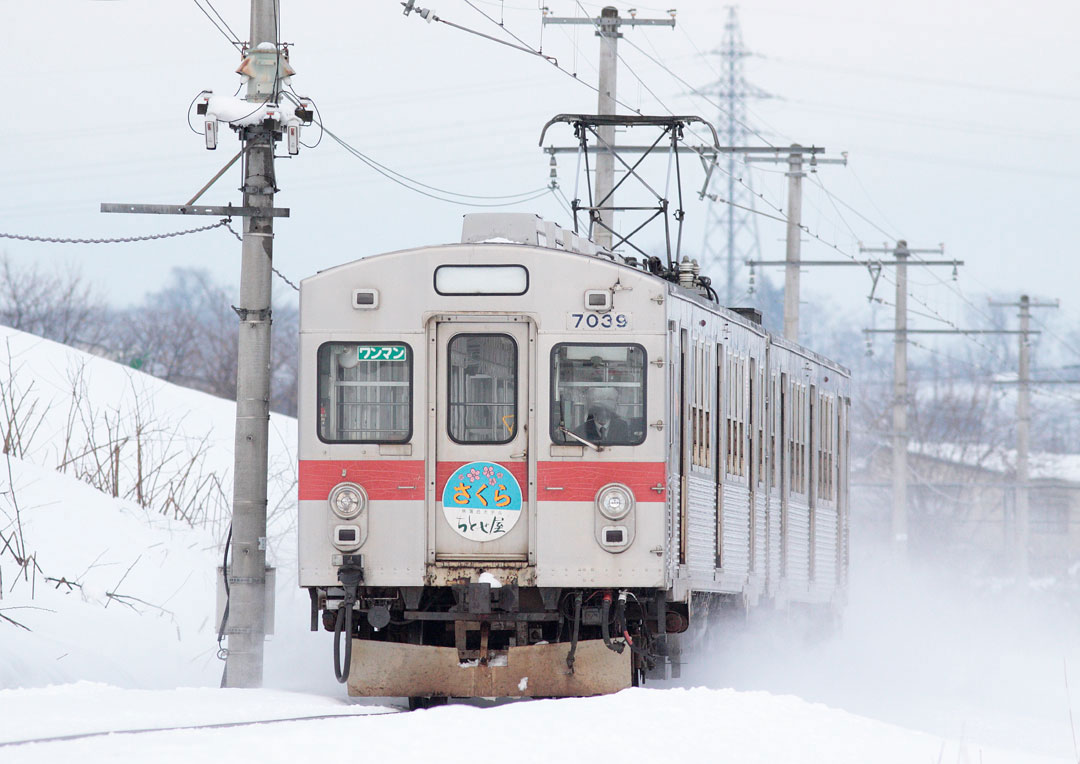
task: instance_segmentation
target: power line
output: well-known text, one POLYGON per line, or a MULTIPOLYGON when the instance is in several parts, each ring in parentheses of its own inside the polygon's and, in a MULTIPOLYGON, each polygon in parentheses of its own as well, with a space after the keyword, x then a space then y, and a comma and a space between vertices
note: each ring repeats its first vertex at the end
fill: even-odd
MULTIPOLYGON (((460 197, 464 199, 489 200, 512 200, 501 204, 476 204, 472 206, 506 206, 539 198, 550 191, 547 187, 511 194, 495 195, 477 195, 457 192, 427 184, 398 172, 367 155, 325 127, 318 112, 312 121, 319 126, 323 133, 328 136, 355 157, 359 159, 380 174, 398 184, 429 197, 452 203, 467 204, 471 203, 442 198, 419 190, 425 189, 438 194, 460 197)), ((284 93, 286 97, 299 105, 299 99, 292 94, 284 93)))
MULTIPOLYGON (((410 12, 416 12, 423 18, 438 22, 459 30, 529 54, 545 60, 566 76, 595 92, 600 93, 598 88, 579 78, 573 73, 561 66, 555 58, 544 54, 539 50, 533 48, 523 41, 507 28, 505 24, 500 24, 478 8, 472 7, 497 26, 505 33, 510 35, 522 44, 518 46, 466 26, 450 22, 425 9, 421 9, 415 6, 414 0, 410 0, 406 5, 406 16, 410 12)), ((642 111, 618 99, 613 99, 621 106, 638 115, 642 111)))
POLYGON ((229 219, 226 218, 214 224, 196 228, 172 232, 129 237, 103 238, 74 238, 46 237, 18 234, 0 233, 0 238, 5 239, 33 242, 64 244, 104 244, 129 243, 172 238, 207 231, 229 225, 229 219))
MULTIPOLYGON (((832 194, 824 185, 818 173, 810 177, 816 185, 825 193, 827 197, 834 205, 834 210, 837 203, 843 206, 884 235, 891 239, 895 239, 896 237, 846 202, 832 194)), ((837 208, 837 213, 845 223, 846 226, 847 224, 837 208)), ((852 235, 857 237, 849 225, 847 226, 852 235)))
POLYGON ((377 172, 393 182, 421 195, 440 201, 464 206, 485 207, 501 207, 533 201, 551 192, 548 187, 518 194, 491 197, 485 196, 462 194, 441 189, 421 183, 398 173, 372 159, 349 144, 324 126, 320 125, 326 134, 348 152, 377 172), (494 199, 510 199, 512 200, 498 203, 483 203, 467 201, 469 199, 494 199), (425 190, 423 188, 430 188, 442 194, 448 194, 462 197, 462 199, 447 198, 425 190))
MULTIPOLYGON (((271 265, 272 272, 281 280, 295 291, 300 292, 299 287, 274 266, 271 265)), ((237 233, 227 221, 225 224, 230 233, 232 233, 239 241, 243 242, 243 237, 238 232, 237 233)))
MULTIPOLYGON (((628 44, 678 81, 695 95, 701 98, 722 113, 732 116, 729 111, 672 70, 666 65, 643 50, 631 40, 625 39, 628 44)), ((735 117, 738 124, 761 140, 770 147, 776 147, 758 131, 744 121, 735 117)))
MULTIPOLYGON (((624 66, 627 70, 637 81, 653 98, 658 103, 671 115, 675 114, 655 93, 652 89, 647 86, 641 78, 628 63, 623 56, 616 51, 616 57, 624 66)), ((591 22, 596 31, 601 34, 603 31, 596 19, 591 16, 579 0, 575 0, 577 5, 591 22)), ((628 38, 622 38, 629 44, 639 51, 644 52, 628 38)), ((636 113, 640 113, 640 109, 636 109, 636 113)))
POLYGON ((1074 102, 1080 100, 1079 96, 1020 88, 1014 88, 906 74, 902 74, 847 67, 819 62, 800 60, 774 56, 762 56, 767 60, 791 66, 838 72, 860 77, 886 79, 943 87, 948 87, 1010 95, 1074 102))
MULTIPOLYGON (((204 7, 200 4, 199 0, 193 0, 193 2, 219 32, 235 47, 239 50, 243 50, 243 45, 233 32, 230 37, 231 30, 226 31, 204 7)), ((208 0, 205 0, 209 6, 208 0)), ((215 9, 214 13, 217 13, 215 9)))
POLYGON ((214 6, 210 0, 202 0, 211 10, 217 18, 224 26, 237 42, 241 41, 239 37, 232 29, 214 6))

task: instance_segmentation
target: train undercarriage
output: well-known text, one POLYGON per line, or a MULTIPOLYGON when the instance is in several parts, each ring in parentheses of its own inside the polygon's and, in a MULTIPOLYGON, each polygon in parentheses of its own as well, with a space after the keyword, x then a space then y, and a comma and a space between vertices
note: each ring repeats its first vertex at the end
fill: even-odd
POLYGON ((614 692, 666 674, 673 636, 688 629, 689 615, 686 603, 668 603, 664 591, 645 589, 564 588, 468 583, 447 586, 371 587, 351 583, 348 571, 341 576, 345 587, 310 588, 313 631, 320 625, 335 634, 335 672, 353 696, 407 696, 413 708, 436 704, 450 697, 555 697, 596 695, 614 692))

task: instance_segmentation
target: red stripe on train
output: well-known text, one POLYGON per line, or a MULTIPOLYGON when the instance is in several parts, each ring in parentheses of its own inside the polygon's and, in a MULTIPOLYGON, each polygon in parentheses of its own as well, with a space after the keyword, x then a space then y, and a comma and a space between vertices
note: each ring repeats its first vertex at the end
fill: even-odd
MULTIPOLYGON (((618 482, 627 485, 633 492, 638 502, 663 501, 666 496, 666 468, 663 462, 549 462, 537 463, 538 500, 543 501, 593 501, 600 488, 609 483, 618 482)), ((299 463, 299 500, 326 500, 332 488, 340 482, 355 482, 363 486, 372 500, 424 500, 425 464, 423 460, 304 460, 299 463)), ((436 469, 437 495, 455 470, 469 462, 437 462, 436 469)), ((523 494, 528 495, 527 468, 524 462, 501 463, 517 479, 523 494)))
POLYGON ((333 486, 346 481, 358 483, 364 488, 371 500, 420 500, 424 499, 425 464, 423 460, 370 460, 326 461, 303 460, 299 462, 298 487, 299 500, 326 500, 333 486))
POLYGON ((538 462, 538 501, 593 501, 600 488, 609 483, 618 482, 630 488, 638 502, 651 502, 664 501, 666 494, 666 468, 663 462, 561 462, 538 462))

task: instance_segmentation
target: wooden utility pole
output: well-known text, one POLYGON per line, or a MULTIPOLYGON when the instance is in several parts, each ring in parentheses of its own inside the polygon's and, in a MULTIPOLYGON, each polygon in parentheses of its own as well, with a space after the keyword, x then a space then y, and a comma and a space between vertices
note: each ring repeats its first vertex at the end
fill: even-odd
MULTIPOLYGON (((668 19, 655 19, 621 18, 617 8, 609 6, 603 8, 599 18, 554 17, 543 15, 543 24, 582 24, 594 26, 600 41, 598 94, 598 115, 616 115, 617 105, 617 88, 618 40, 622 35, 619 29, 624 26, 675 26, 674 12, 668 19)), ((598 131, 600 147, 596 160, 595 179, 595 208, 592 213, 592 239, 604 249, 612 249, 614 229, 615 148, 615 126, 601 126, 598 131)))

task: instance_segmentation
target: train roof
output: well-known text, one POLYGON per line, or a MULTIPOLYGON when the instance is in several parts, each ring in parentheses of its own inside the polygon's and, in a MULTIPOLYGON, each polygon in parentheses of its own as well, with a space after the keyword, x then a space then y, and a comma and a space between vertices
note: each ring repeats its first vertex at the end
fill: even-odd
POLYGON ((723 306, 705 296, 701 290, 684 286, 643 269, 637 259, 603 249, 587 238, 531 213, 475 213, 464 215, 462 241, 457 242, 409 248, 371 255, 324 269, 301 281, 301 289, 312 282, 335 275, 343 269, 354 267, 360 263, 437 250, 450 250, 494 247, 535 250, 540 249, 624 269, 636 279, 645 279, 666 290, 669 295, 692 303, 756 334, 769 337, 770 343, 850 377, 850 369, 808 348, 769 331, 761 324, 740 313, 738 308, 723 306))

